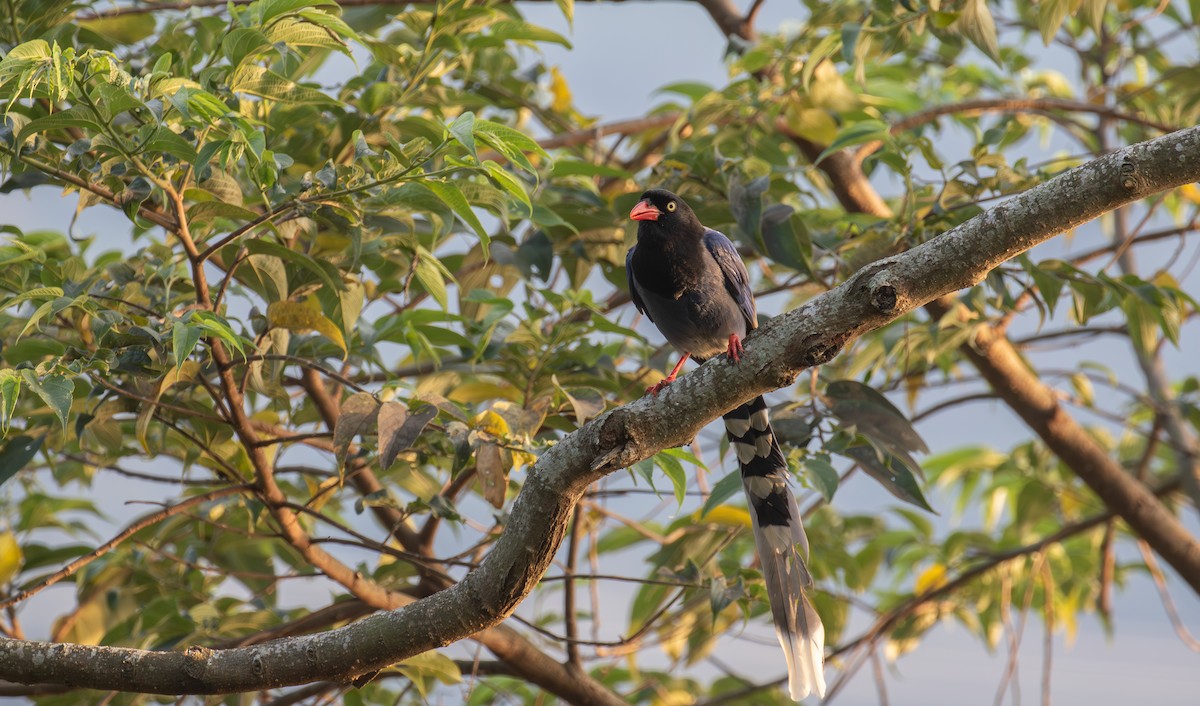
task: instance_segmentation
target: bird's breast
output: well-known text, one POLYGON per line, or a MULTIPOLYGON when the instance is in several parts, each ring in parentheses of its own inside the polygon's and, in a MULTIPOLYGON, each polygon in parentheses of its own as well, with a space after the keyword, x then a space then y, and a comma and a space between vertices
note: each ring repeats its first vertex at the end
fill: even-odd
POLYGON ((642 286, 639 278, 638 284, 645 307, 651 319, 670 344, 679 351, 689 353, 700 361, 726 350, 730 334, 735 334, 742 338, 747 332, 745 317, 725 288, 723 280, 701 282, 701 286, 680 289, 668 295, 642 286))

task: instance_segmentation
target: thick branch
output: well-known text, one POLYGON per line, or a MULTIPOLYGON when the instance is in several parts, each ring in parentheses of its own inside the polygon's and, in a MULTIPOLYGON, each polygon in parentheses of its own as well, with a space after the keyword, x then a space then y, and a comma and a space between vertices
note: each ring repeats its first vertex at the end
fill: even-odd
MULTIPOLYGON (((193 647, 181 653, 0 639, 0 678, 19 683, 70 683, 84 687, 160 693, 231 693, 325 680, 342 680, 469 636, 501 622, 532 590, 558 550, 572 509, 588 485, 605 475, 691 439, 702 427, 732 407, 791 382, 803 369, 829 361, 846 343, 948 293, 976 284, 994 267, 1044 241, 1126 203, 1200 179, 1200 127, 1196 127, 1132 146, 1067 172, 907 252, 868 265, 842 285, 775 319, 749 337, 741 365, 732 366, 718 356, 653 398, 646 397, 605 414, 559 441, 538 460, 512 507, 507 528, 481 565, 452 587, 402 607, 330 632, 221 651, 193 647)), ((1155 548, 1193 585, 1200 587, 1200 548, 1195 539, 1155 548)), ((1119 504, 1142 524, 1144 508, 1119 504)))

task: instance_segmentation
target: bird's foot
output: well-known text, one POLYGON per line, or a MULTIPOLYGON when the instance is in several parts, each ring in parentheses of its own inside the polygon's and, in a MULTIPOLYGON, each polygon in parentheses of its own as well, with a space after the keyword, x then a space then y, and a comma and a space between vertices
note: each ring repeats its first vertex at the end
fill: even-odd
POLYGON ((656 384, 646 388, 646 392, 655 396, 668 385, 675 380, 685 363, 690 357, 690 353, 684 353, 681 357, 668 376, 656 384))
POLYGON ((739 363, 744 350, 742 343, 737 334, 731 334, 729 338, 727 352, 728 357, 733 360, 734 363, 739 363))
POLYGON ((656 396, 661 390, 665 388, 674 381, 676 376, 672 374, 657 383, 646 388, 646 393, 656 396))

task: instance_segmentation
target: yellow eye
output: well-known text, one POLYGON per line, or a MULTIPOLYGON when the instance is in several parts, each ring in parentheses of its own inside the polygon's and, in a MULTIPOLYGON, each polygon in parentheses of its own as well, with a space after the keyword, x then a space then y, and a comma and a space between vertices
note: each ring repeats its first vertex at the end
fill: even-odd
POLYGON ((667 212, 675 212, 677 207, 676 202, 671 201, 666 204, 667 212))

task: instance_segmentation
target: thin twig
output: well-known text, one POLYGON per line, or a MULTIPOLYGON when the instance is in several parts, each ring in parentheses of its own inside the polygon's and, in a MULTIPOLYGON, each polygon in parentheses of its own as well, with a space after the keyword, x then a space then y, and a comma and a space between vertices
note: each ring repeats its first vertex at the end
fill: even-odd
POLYGON ((574 576, 578 553, 578 544, 581 531, 581 509, 578 504, 574 510, 568 543, 565 581, 564 588, 564 624, 566 639, 567 662, 578 667, 581 665, 576 642, 578 638, 578 625, 576 613, 576 598, 574 576))
POLYGON ((1165 576, 1155 556, 1146 541, 1139 539, 1137 544, 1147 568, 1154 582, 1164 609, 1176 633, 1185 646, 1196 652, 1200 652, 1200 642, 1190 633, 1180 615, 1168 588, 1165 576))
POLYGON ((202 504, 219 498, 247 491, 250 486, 243 484, 217 489, 201 495, 192 497, 136 520, 115 536, 86 555, 78 558, 42 580, 36 585, 0 601, 0 607, 6 607, 24 601, 39 592, 73 575, 80 569, 111 551, 137 532, 170 517, 183 512, 196 505, 202 504))

